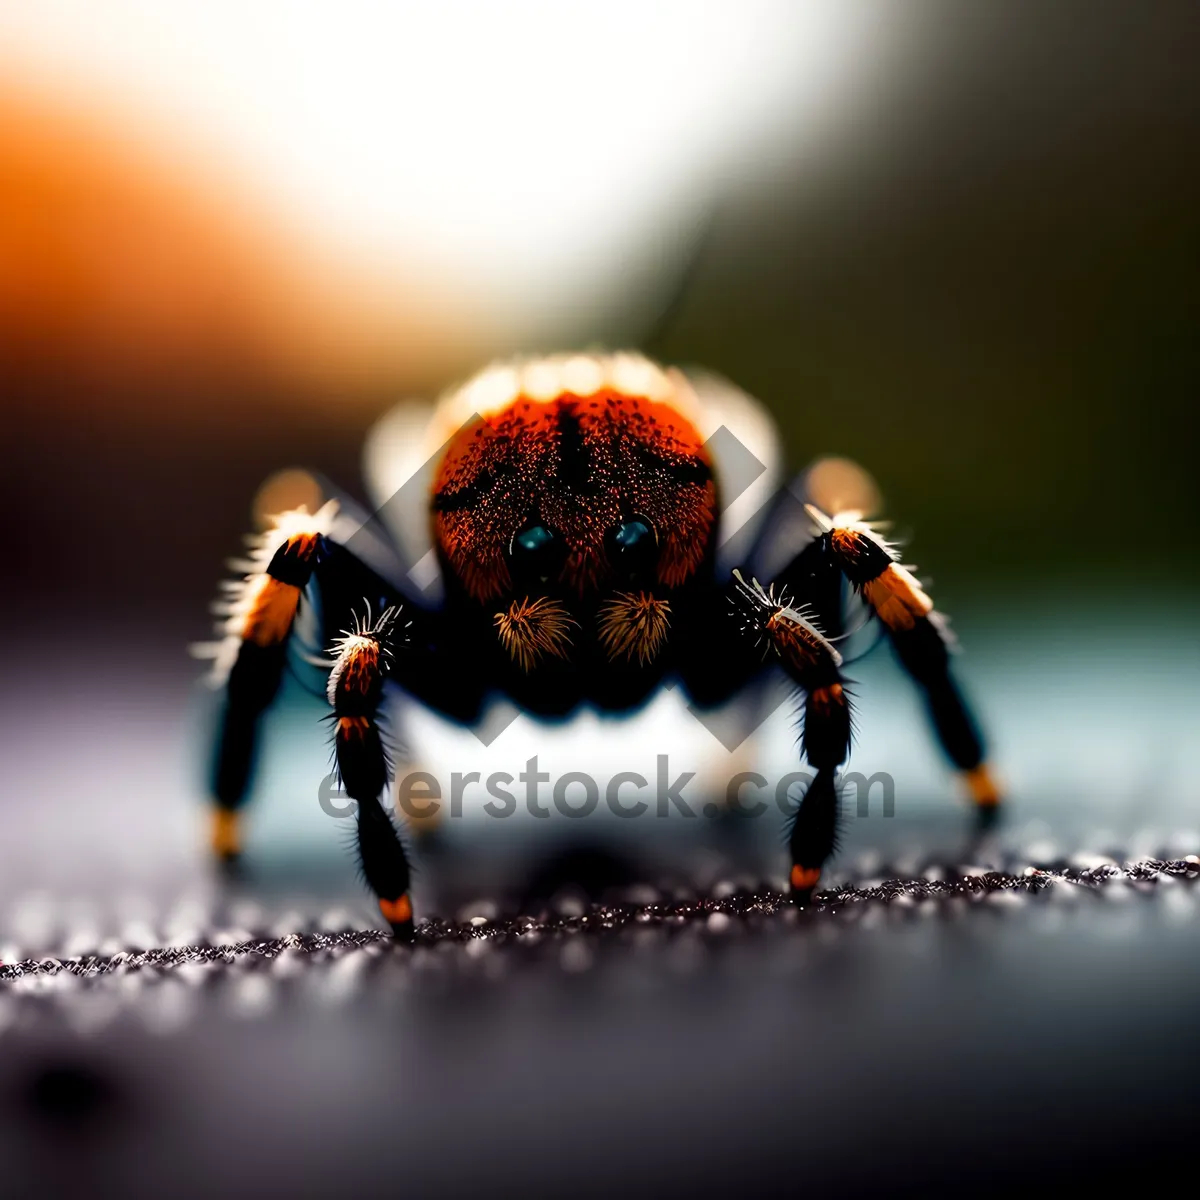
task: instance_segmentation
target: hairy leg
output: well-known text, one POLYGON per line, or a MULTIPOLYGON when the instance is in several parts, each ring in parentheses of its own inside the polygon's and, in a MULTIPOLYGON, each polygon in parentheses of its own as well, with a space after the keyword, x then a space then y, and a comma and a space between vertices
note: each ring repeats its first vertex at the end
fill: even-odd
POLYGON ((826 515, 809 505, 809 512, 821 531, 817 550, 835 564, 880 620, 906 672, 922 692, 934 731, 947 757, 960 772, 968 795, 981 810, 995 810, 1002 798, 987 761, 977 720, 950 670, 952 643, 943 619, 915 577, 900 562, 895 550, 868 524, 853 514, 826 515))
POLYGON ((379 722, 379 710, 383 695, 383 684, 391 666, 393 633, 398 613, 390 608, 375 622, 359 622, 334 645, 338 656, 329 680, 327 696, 331 705, 337 768, 346 793, 358 803, 357 848, 363 875, 378 900, 380 911, 399 940, 411 941, 414 931, 408 856, 390 817, 379 802, 392 774, 379 722))
POLYGON ((302 510, 282 515, 273 528, 256 541, 242 581, 228 585, 228 595, 218 609, 224 619, 218 629, 225 635, 222 641, 196 648, 198 654, 214 659, 213 682, 225 684, 215 741, 210 788, 212 801, 211 848, 218 858, 229 861, 241 852, 240 812, 248 798, 261 718, 277 694, 286 661, 288 642, 304 590, 325 553, 324 530, 333 511, 328 507, 313 515, 302 510))
POLYGON ((837 848, 839 808, 838 771, 850 751, 851 705, 840 671, 841 657, 817 626, 812 611, 772 588, 765 588, 735 571, 735 587, 731 598, 747 639, 753 638, 761 654, 776 659, 804 694, 804 713, 801 749, 816 774, 792 821, 789 836, 791 892, 802 902, 808 902, 818 884, 825 864, 837 848))

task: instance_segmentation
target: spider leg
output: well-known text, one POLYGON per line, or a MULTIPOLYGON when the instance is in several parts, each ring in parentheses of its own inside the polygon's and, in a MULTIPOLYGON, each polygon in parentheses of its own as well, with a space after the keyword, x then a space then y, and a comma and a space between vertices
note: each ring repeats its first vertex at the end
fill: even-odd
POLYGON ((334 660, 305 657, 311 665, 329 673, 323 690, 332 710, 335 761, 346 792, 358 803, 357 848, 364 876, 398 938, 411 939, 413 928, 408 857, 391 819, 379 801, 392 776, 379 720, 384 680, 392 680, 413 697, 451 719, 468 724, 478 719, 485 683, 479 671, 470 669, 472 650, 454 636, 441 611, 427 609, 407 596, 399 607, 399 590, 332 534, 354 526, 335 526, 337 506, 332 502, 313 515, 300 510, 282 515, 256 545, 242 582, 230 586, 232 595, 222 609, 221 642, 194 648, 199 655, 216 659, 212 681, 225 684, 216 732, 211 780, 213 852, 222 860, 236 859, 241 849, 240 816, 250 794, 261 720, 278 692, 285 667, 298 665, 289 657, 290 643, 309 644, 310 651, 329 646, 329 630, 348 620, 352 626, 333 642, 334 660), (316 629, 304 627, 311 616, 317 616, 316 629))
POLYGON ((819 882, 824 864, 836 850, 839 818, 838 769, 849 753, 851 730, 851 705, 840 670, 841 656, 821 632, 810 609, 795 606, 786 596, 766 588, 734 571, 735 582, 731 599, 745 632, 754 636, 766 655, 775 657, 804 694, 804 714, 801 746, 805 757, 816 773, 792 821, 789 836, 791 893, 806 904, 819 882))
POLYGON ((249 793, 260 719, 277 694, 287 658, 287 646, 303 593, 326 550, 323 529, 332 511, 327 508, 311 516, 303 511, 287 514, 258 542, 244 582, 230 585, 232 595, 219 610, 225 618, 220 627, 225 636, 221 642, 195 648, 199 655, 214 658, 213 681, 225 683, 215 742, 211 784, 212 801, 211 848, 219 860, 230 861, 241 852, 240 814, 249 793))
POLYGON ((329 678, 327 697, 333 709, 334 741, 338 772, 346 793, 357 802, 357 848, 363 875, 378 900, 380 910, 398 940, 411 941, 414 931, 410 887, 410 867, 403 843, 380 799, 391 777, 391 767, 380 730, 379 709, 393 654, 392 635, 399 610, 387 609, 376 622, 355 620, 355 627, 334 644, 339 655, 329 678))
POLYGON ((840 514, 830 517, 809 504, 807 511, 820 530, 819 538, 783 573, 788 582, 801 589, 805 586, 796 578, 806 558, 808 571, 816 571, 815 579, 834 566, 877 615, 905 670, 921 691, 938 741, 952 764, 960 771, 967 792, 981 814, 994 813, 1001 801, 1000 791, 987 764, 979 726, 950 669, 951 641, 944 621, 915 577, 900 562, 894 548, 856 514, 840 514))

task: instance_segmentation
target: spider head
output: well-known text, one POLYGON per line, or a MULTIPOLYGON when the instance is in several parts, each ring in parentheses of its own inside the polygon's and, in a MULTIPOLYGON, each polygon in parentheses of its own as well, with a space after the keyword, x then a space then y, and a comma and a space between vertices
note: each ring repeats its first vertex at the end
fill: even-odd
POLYGON ((454 397, 467 418, 451 437, 435 478, 432 501, 434 539, 443 565, 462 591, 493 619, 498 636, 517 664, 528 670, 546 655, 569 658, 581 639, 593 638, 610 658, 647 662, 658 653, 669 634, 671 596, 703 568, 716 524, 716 493, 711 460, 687 411, 695 400, 683 376, 659 369, 643 359, 627 355, 543 360, 487 372, 454 397))

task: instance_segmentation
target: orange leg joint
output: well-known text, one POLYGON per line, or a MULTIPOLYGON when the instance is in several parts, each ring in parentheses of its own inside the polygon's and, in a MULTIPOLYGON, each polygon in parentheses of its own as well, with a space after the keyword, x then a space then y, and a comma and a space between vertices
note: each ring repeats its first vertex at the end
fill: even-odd
POLYGON ((821 875, 821 868, 804 867, 797 864, 792 867, 790 878, 791 887, 793 891, 811 892, 819 883, 821 875))
POLYGON ((413 912, 410 898, 406 892, 395 900, 380 898, 378 903, 381 914, 391 926, 396 937, 406 940, 411 940, 413 933, 413 912))
POLYGON ((210 843, 213 853, 220 859, 227 860, 237 857, 241 851, 241 826, 239 813, 229 809, 217 808, 212 811, 212 819, 210 831, 210 843))
POLYGON ((963 778, 969 794, 974 804, 981 808, 995 808, 1001 804, 1001 794, 997 783, 986 763, 980 765, 964 773, 963 778))

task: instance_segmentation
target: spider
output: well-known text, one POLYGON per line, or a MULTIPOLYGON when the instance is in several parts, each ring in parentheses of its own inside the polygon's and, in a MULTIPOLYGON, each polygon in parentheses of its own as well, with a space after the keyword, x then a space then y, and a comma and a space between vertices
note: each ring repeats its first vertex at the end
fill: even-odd
POLYGON ((583 354, 520 360, 493 366, 443 398, 423 431, 402 421, 372 453, 390 496, 400 458, 429 455, 418 502, 403 488, 399 513, 381 509, 383 536, 335 501, 278 515, 229 589, 216 642, 205 648, 223 689, 212 774, 212 850, 226 860, 241 853, 240 812, 247 798, 260 718, 277 693, 295 634, 307 617, 314 643, 324 649, 336 770, 348 795, 358 802, 356 844, 363 874, 397 940, 414 937, 409 854, 381 800, 390 779, 388 744, 380 729, 386 683, 461 725, 478 723, 490 697, 502 693, 535 718, 563 718, 583 705, 633 715, 665 682, 678 683, 700 711, 724 704, 773 667, 795 684, 803 714, 800 748, 815 774, 789 825, 790 889, 798 903, 809 902, 838 838, 838 772, 850 752, 851 704, 839 653, 851 611, 876 622, 923 696, 936 736, 980 813, 994 812, 1000 800, 973 716, 950 671, 950 637, 929 596, 864 510, 871 505, 869 475, 843 470, 838 488, 814 469, 761 505, 751 538, 722 536, 722 517, 740 497, 727 496, 731 445, 770 477, 745 438, 770 460, 771 421, 749 397, 714 377, 664 368, 637 354, 583 354), (443 595, 432 601, 395 562, 440 574, 443 595), (761 580, 749 564, 766 562, 773 543, 776 566, 761 580), (838 490, 863 502, 839 505, 838 490))

